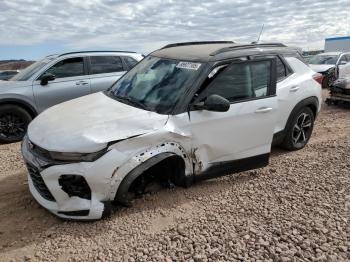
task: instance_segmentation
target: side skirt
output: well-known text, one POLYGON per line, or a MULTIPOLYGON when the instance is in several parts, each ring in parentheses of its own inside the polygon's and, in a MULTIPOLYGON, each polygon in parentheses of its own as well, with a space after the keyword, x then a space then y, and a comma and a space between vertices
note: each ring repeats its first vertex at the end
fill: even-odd
POLYGON ((270 153, 266 153, 268 154, 264 154, 238 160, 229 161, 221 162, 217 162, 212 165, 208 169, 201 173, 193 176, 193 182, 197 182, 209 179, 227 175, 241 172, 258 168, 264 167, 268 165, 270 153))

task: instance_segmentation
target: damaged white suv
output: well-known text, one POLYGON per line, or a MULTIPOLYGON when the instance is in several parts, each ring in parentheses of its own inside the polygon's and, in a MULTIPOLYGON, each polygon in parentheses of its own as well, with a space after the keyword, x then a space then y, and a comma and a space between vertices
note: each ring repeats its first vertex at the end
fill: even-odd
POLYGON ((31 123, 22 145, 22 153, 29 172, 28 178, 30 191, 40 204, 59 217, 80 220, 98 219, 109 213, 111 202, 129 205, 134 196, 148 191, 150 183, 158 182, 167 186, 188 186, 199 180, 267 166, 272 144, 280 144, 291 151, 305 147, 311 135, 315 118, 320 109, 321 99, 320 76, 302 62, 297 50, 280 44, 235 44, 231 42, 195 42, 169 45, 150 54, 104 93, 97 93, 66 102, 46 110, 31 123))

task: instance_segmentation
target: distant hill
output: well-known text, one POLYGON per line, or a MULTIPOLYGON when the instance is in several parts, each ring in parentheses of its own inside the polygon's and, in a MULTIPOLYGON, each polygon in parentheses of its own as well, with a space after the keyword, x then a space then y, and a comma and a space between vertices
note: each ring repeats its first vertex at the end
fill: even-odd
POLYGON ((22 59, 20 60, 0 60, 0 70, 20 70, 25 68, 35 62, 33 61, 27 61, 22 59))

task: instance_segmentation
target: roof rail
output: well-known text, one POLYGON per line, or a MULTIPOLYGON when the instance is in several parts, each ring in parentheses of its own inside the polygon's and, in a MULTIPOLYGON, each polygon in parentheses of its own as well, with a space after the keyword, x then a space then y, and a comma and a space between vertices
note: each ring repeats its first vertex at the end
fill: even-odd
POLYGON ((59 57, 66 55, 74 54, 87 53, 137 53, 133 51, 104 51, 98 50, 100 51, 83 51, 69 52, 60 54, 59 57))
POLYGON ((165 49, 168 48, 182 46, 193 45, 197 45, 214 44, 233 44, 236 42, 230 41, 196 41, 192 42, 184 42, 169 44, 161 48, 161 49, 165 49))
POLYGON ((258 47, 287 47, 287 46, 281 43, 260 43, 254 44, 256 43, 252 43, 250 44, 246 44, 238 45, 222 48, 210 54, 211 56, 215 56, 216 55, 224 52, 228 52, 232 50, 246 49, 258 47))

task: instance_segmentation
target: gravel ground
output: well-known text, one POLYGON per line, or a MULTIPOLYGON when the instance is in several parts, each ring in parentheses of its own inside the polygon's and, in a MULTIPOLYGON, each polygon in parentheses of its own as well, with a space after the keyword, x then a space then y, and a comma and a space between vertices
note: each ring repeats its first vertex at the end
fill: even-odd
POLYGON ((183 261, 350 261, 350 109, 324 106, 318 119, 313 136, 308 146, 300 151, 290 153, 274 148, 269 167, 204 182, 187 189, 179 188, 161 191, 138 200, 132 208, 122 208, 115 211, 110 218, 101 221, 85 223, 65 222, 56 218, 35 203, 27 189, 26 174, 19 152, 19 144, 0 146, 1 169, 0 174, 0 261, 44 260, 48 261, 183 261))

